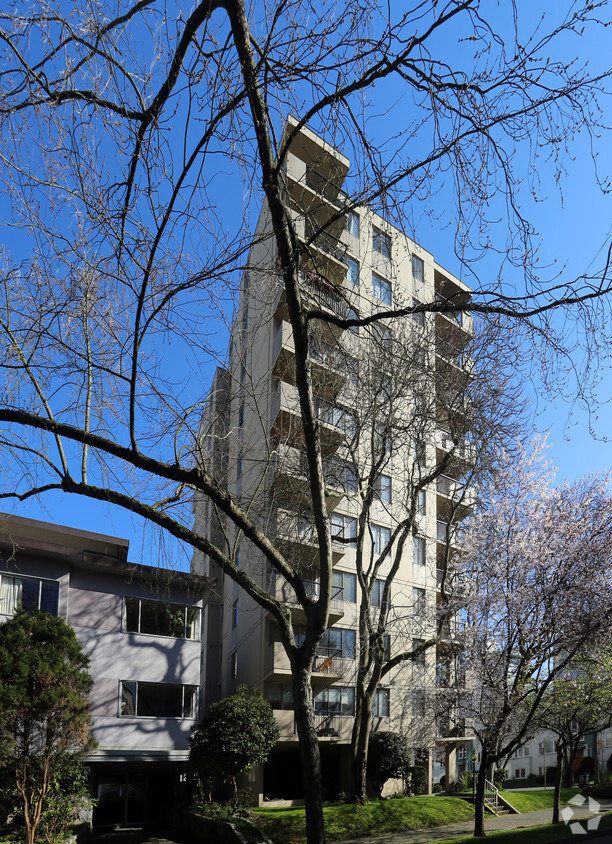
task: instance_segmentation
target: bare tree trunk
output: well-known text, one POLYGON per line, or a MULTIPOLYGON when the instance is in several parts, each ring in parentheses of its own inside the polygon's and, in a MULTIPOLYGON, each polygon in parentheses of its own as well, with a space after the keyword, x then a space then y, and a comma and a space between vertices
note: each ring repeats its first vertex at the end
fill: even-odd
POLYGON ((484 824, 484 802, 488 763, 488 754, 483 746, 481 753, 481 762, 477 779, 475 797, 475 814, 474 837, 485 837, 484 824))
POLYGON ((559 744, 556 749, 556 765, 554 791, 554 799, 552 823, 559 823, 560 819, 560 797, 562 776, 563 760, 563 749, 559 744))
POLYGON ((300 664, 294 657, 292 667, 293 690, 294 694, 295 720, 298 732, 303 777, 307 840, 308 844, 325 844, 325 836, 322 806, 322 783, 319 745, 314 723, 312 700, 312 693, 310 668, 300 664))
POLYGON ((370 700, 368 696, 357 690, 356 711, 352 737, 353 750, 352 767, 352 792, 351 797, 354 802, 360 804, 367 802, 367 759, 369 739, 372 718, 370 700))

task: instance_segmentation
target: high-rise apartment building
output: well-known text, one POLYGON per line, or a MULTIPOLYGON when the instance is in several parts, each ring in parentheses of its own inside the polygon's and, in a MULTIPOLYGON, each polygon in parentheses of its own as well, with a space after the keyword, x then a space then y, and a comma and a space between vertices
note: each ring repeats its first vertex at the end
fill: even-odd
MULTIPOLYGON (((347 158, 304 127, 294 136, 285 165, 286 196, 302 246, 301 287, 307 306, 344 317, 366 317, 381 310, 449 300, 454 308, 446 313, 416 312, 403 320, 342 329, 322 319, 313 320, 310 355, 323 452, 328 507, 333 539, 334 587, 327 631, 320 644, 312 679, 326 797, 348 788, 358 646, 358 615, 361 598, 357 565, 367 573, 371 587, 369 605, 375 617, 385 581, 397 559, 399 566, 392 585, 392 606, 384 647, 391 654, 410 649, 435 633, 435 605, 453 578, 446 564, 454 525, 470 505, 470 492, 463 479, 470 462, 469 409, 465 394, 470 366, 464 352, 472 334, 468 288, 436 263, 433 255, 367 207, 351 207, 341 188, 350 167, 347 158)), ((201 459, 270 534, 316 595, 318 578, 318 546, 309 508, 308 470, 304 458, 293 339, 268 210, 263 207, 253 241, 232 334, 227 369, 218 369, 202 423, 201 459)), ((300 767, 294 724, 289 661, 276 634, 274 621, 206 557, 195 555, 194 570, 217 579, 217 592, 206 608, 203 654, 204 706, 234 692, 239 683, 260 688, 273 707, 282 731, 279 744, 253 785, 268 798, 301 796, 300 767)), ((457 724, 432 716, 427 693, 437 683, 443 686, 456 669, 452 650, 441 644, 386 674, 373 699, 373 728, 406 732, 414 748, 431 748, 439 737, 458 735, 457 724)), ((292 591, 207 500, 195 500, 196 527, 228 551, 236 561, 290 607, 298 630, 302 611, 292 591)))

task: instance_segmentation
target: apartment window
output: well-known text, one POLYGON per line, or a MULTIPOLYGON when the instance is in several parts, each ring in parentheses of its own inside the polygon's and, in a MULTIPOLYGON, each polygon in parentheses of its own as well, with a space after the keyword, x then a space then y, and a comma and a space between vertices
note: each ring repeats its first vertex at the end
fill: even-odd
POLYGON ((376 273, 372 273, 372 293, 373 297, 390 306, 392 302, 392 286, 390 281, 380 276, 376 273))
POLYGON ((272 709, 283 710, 292 710, 294 709, 292 688, 290 684, 272 683, 266 683, 264 686, 264 699, 269 702, 272 709))
MULTIPOLYGON (((355 319, 357 321, 360 317, 359 312, 349 305, 346 310, 346 319, 351 320, 355 319)), ((350 332, 356 335, 360 334, 359 333, 359 325, 355 326, 351 326, 349 329, 350 332)))
POLYGON ((372 235, 373 250, 388 259, 391 259, 391 239, 390 235, 373 226, 372 235))
MULTIPOLYGON (((418 654, 413 661, 414 665, 425 666, 426 664, 426 653, 424 649, 421 649, 418 654)), ((421 638, 412 638, 412 649, 414 653, 423 645, 425 640, 421 638)), ((444 670, 446 671, 445 665, 444 670)))
POLYGON ((344 408, 339 407, 322 399, 317 399, 316 404, 317 414, 320 421, 326 424, 339 428, 345 432, 347 436, 354 437, 356 429, 356 421, 354 415, 344 408))
POLYGON ((425 490, 418 490, 416 494, 416 509, 417 515, 423 516, 426 515, 426 494, 425 490))
POLYGON ((352 258, 347 256, 345 259, 348 268, 346 276, 346 281, 353 285, 358 286, 359 284, 359 264, 356 260, 352 258))
POLYGON ((339 458, 331 458, 324 467, 327 485, 331 488, 338 488, 346 493, 357 491, 357 480, 353 466, 346 461, 339 458))
POLYGON ((356 543, 357 535, 357 520, 358 519, 337 513, 332 513, 330 521, 331 527, 332 539, 343 541, 348 544, 353 545, 356 543))
POLYGON ((125 602, 124 631, 129 632, 194 640, 200 640, 200 626, 201 612, 200 608, 145 599, 126 597, 125 602))
POLYGON ((383 474, 378 476, 375 481, 375 491, 380 500, 384 503, 390 504, 392 500, 392 477, 383 474))
POLYGON ((232 608, 231 619, 232 629, 235 629, 238 625, 239 601, 237 597, 232 604, 232 608))
POLYGON ((237 679, 238 675, 238 668, 237 651, 233 651, 231 655, 230 660, 230 671, 231 679, 237 679))
POLYGON ((515 779, 519 779, 527 777, 526 776, 526 769, 522 768, 515 768, 515 779))
MULTIPOLYGON (((419 718, 425 717, 426 712, 425 697, 422 691, 413 691, 412 696, 412 717, 419 718)), ((457 753, 457 757, 459 760, 462 749, 465 756, 465 748, 458 748, 457 753)))
POLYGON ((346 218, 346 231, 350 234, 356 237, 359 237, 360 225, 360 221, 359 217, 357 213, 353 211, 348 211, 346 218))
POLYGON ((59 582, 37 578, 21 577, 16 577, 0 573, 0 615, 13 615, 21 609, 31 612, 38 610, 57 616, 59 603, 59 582))
POLYGON ((336 715, 353 716, 355 711, 355 702, 354 689, 351 687, 340 687, 330 686, 316 691, 314 695, 314 708, 315 714, 325 716, 336 715))
POLYGON ((390 689, 378 688, 375 693, 372 699, 372 717, 389 717, 390 711, 390 689))
POLYGON ((426 594, 425 589, 418 587, 413 587, 412 594, 413 610, 415 615, 424 615, 426 608, 426 594))
POLYGON ((319 657, 328 658, 338 657, 338 658, 355 660, 356 635, 354 630, 338 628, 327 628, 320 641, 317 652, 319 657))
POLYGON ((356 603, 356 574, 339 571, 334 571, 332 579, 333 593, 333 597, 345 602, 356 603))
POLYGON ((244 426, 245 412, 245 404, 243 400, 239 405, 238 420, 238 427, 241 428, 244 426))
POLYGON ((539 743, 538 749, 539 755, 542 755, 554 752, 554 744, 553 740, 547 740, 539 743))
POLYGON ((378 555, 383 553, 387 549, 385 556, 386 556, 391 552, 388 548, 391 538, 391 532, 390 528, 374 524, 371 527, 373 543, 374 553, 378 555))
MULTIPOLYGON (((412 313, 412 318, 414 322, 421 326, 425 326, 425 313, 422 311, 417 311, 412 313)), ((412 303, 412 307, 415 308, 423 303, 417 300, 417 299, 413 299, 412 303)))
POLYGON ((425 566, 426 562, 426 545, 425 538, 418 536, 413 536, 413 564, 419 566, 425 566))
POLYGON ((135 681, 120 681, 121 693, 120 716, 127 717, 186 718, 193 719, 197 718, 198 687, 178 684, 135 681))
POLYGON ((385 583, 385 581, 381 579, 376 579, 374 582, 371 594, 370 601, 371 606, 379 607, 381 605, 382 599, 385 583))
POLYGON ((424 264, 423 259, 415 255, 412 255, 412 274, 415 285, 422 285, 424 282, 424 264))

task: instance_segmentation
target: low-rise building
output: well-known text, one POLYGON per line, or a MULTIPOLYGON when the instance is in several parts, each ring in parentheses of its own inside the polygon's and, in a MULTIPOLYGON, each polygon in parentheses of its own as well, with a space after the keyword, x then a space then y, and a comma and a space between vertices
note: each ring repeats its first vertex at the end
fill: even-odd
POLYGON ((173 800, 183 777, 188 757, 190 731, 198 717, 200 694, 201 613, 211 586, 206 577, 128 562, 128 540, 14 516, 0 515, 0 624, 21 608, 43 610, 65 618, 72 626, 90 660, 90 672, 95 682, 90 697, 93 736, 99 744, 87 759, 91 769, 92 793, 97 802, 94 812, 94 825, 141 824, 158 820, 162 808, 173 800))

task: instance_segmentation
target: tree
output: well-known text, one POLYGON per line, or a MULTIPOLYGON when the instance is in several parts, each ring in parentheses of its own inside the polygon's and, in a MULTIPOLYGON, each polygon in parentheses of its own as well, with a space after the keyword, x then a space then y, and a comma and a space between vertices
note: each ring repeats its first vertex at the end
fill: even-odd
POLYGON ((467 667, 464 689, 459 690, 459 702, 481 746, 481 762, 477 780, 475 835, 484 835, 483 822, 485 783, 494 764, 507 757, 523 742, 547 694, 580 655, 608 636, 612 619, 612 595, 609 584, 609 561, 612 550, 612 502, 606 478, 590 477, 565 486, 552 487, 553 474, 544 460, 544 443, 538 439, 511 460, 501 460, 489 488, 480 490, 482 510, 466 533, 461 553, 467 581, 472 586, 457 635, 467 667))
MULTIPOLYGON (((520 205, 524 196, 517 173, 538 176, 541 151, 548 153, 555 176, 562 177, 563 156, 576 130, 594 134, 608 69, 592 74, 566 59, 557 45, 606 18, 592 2, 559 8, 526 31, 518 27, 518 9, 510 21, 487 19, 477 0, 421 4, 391 12, 373 5, 338 9, 334 21, 298 0, 247 9, 243 0, 206 0, 170 16, 152 0, 111 11, 104 4, 52 5, 3 15, 2 42, 7 53, 0 102, 4 150, 1 165, 3 207, 10 211, 12 253, 4 255, 1 366, 5 377, 0 415, 6 499, 24 500, 56 490, 118 505, 146 519, 210 558, 276 620, 292 669, 304 777, 309 844, 324 841, 318 750, 310 696, 310 676, 317 645, 326 628, 332 585, 332 557, 319 424, 314 404, 309 349, 315 325, 335 323, 338 328, 405 320, 425 312, 455 314, 465 302, 404 303, 363 320, 334 317, 309 304, 300 275, 300 238, 286 203, 283 168, 290 144, 307 123, 349 154, 356 165, 337 219, 361 204, 371 204, 409 232, 415 205, 436 217, 437 174, 441 176, 457 254, 469 268, 477 254, 498 250, 510 281, 475 283, 471 309, 494 320, 507 315, 509 330, 524 337, 526 359, 538 359, 529 340, 563 363, 568 348, 551 315, 558 308, 582 327, 592 350, 608 317, 608 269, 573 282, 543 281, 534 269, 534 233, 520 205), (301 578, 270 533, 200 459, 200 407, 210 385, 252 239, 250 202, 262 199, 274 230, 274 269, 284 285, 296 355, 295 373, 321 567, 320 594, 311 603, 301 578), (296 594, 306 613, 306 635, 297 639, 284 602, 238 566, 225 544, 216 544, 192 528, 191 500, 195 493, 209 500, 296 594), (384 137, 370 132, 369 112, 361 109, 376 85, 376 100, 387 110, 384 137), (218 213, 234 184, 247 205, 234 215, 218 213), (439 50, 446 31, 459 53, 439 50), (298 119, 283 135, 278 127, 290 113, 298 119), (499 211, 506 228, 488 222, 499 211)), ((579 386, 585 396, 598 368, 587 354, 579 386)))
POLYGON ((279 728, 269 704, 264 700, 260 691, 241 686, 235 694, 211 706, 190 738, 190 763, 204 783, 212 784, 217 781, 232 781, 235 797, 237 793, 236 776, 246 772, 256 765, 263 764, 279 737, 279 728))
POLYGON ((28 614, 20 612, 0 627, 0 764, 10 777, 22 808, 26 831, 26 844, 33 844, 38 826, 45 817, 49 792, 54 783, 72 771, 85 750, 91 746, 88 694, 93 684, 87 670, 89 661, 84 654, 73 630, 64 620, 45 613, 28 614))
POLYGON ((368 760, 368 775, 378 796, 382 797, 383 788, 387 780, 391 778, 406 778, 410 765, 410 754, 405 738, 397 733, 385 731, 374 732, 370 737, 368 760))
MULTIPOLYGON (((553 824, 560 821, 560 796, 563 768, 567 770, 572 784, 574 761, 580 740, 586 735, 604 729, 612 724, 612 690, 610 686, 610 654, 608 648, 599 646, 584 654, 580 654, 550 686, 542 699, 534 720, 535 726, 548 730, 555 736, 556 761, 553 824)), ((593 773, 593 758, 586 757, 582 760, 593 773)))

